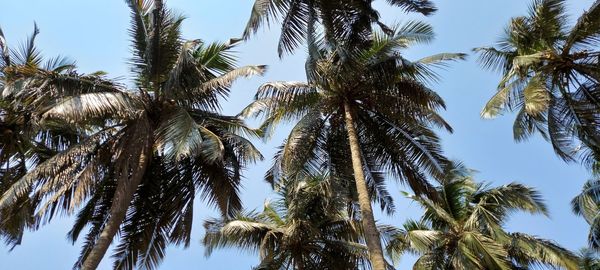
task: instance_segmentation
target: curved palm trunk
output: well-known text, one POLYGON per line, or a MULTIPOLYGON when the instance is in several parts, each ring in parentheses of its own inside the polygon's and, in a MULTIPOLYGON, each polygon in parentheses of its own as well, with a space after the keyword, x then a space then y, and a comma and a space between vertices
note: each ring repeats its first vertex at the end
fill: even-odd
POLYGON ((116 189, 110 211, 110 215, 101 233, 96 241, 94 246, 90 252, 86 257, 81 267, 82 270, 95 270, 98 266, 108 249, 114 237, 119 230, 120 226, 125 219, 128 208, 133 198, 134 194, 142 180, 149 160, 148 146, 142 148, 135 168, 131 168, 132 172, 130 177, 126 174, 130 167, 124 166, 123 172, 126 176, 119 180, 116 189))
POLYGON ((375 222, 367 185, 364 174, 359 142, 354 120, 348 103, 344 103, 345 115, 345 122, 350 146, 353 170, 355 178, 355 181, 362 218, 361 219, 364 232, 364 235, 369 252, 370 261, 373 270, 384 270, 387 268, 384 258, 379 234, 375 222))

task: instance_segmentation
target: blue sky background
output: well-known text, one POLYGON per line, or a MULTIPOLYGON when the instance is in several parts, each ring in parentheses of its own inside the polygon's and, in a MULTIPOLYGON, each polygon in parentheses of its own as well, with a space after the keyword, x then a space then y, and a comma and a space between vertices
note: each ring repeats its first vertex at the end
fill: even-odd
MULTIPOLYGON (((565 247, 576 250, 586 245, 587 227, 583 220, 571 214, 569 203, 589 176, 581 166, 565 164, 554 155, 550 145, 537 137, 527 142, 517 144, 512 139, 512 115, 507 115, 496 120, 481 120, 479 113, 486 100, 493 94, 500 75, 481 70, 472 54, 467 61, 455 64, 441 73, 443 81, 431 86, 445 98, 449 108, 443 114, 456 130, 454 134, 442 133, 444 148, 449 157, 462 160, 470 167, 479 171, 478 178, 499 185, 517 181, 539 188, 548 203, 551 214, 550 218, 517 214, 507 224, 508 230, 524 232, 555 240, 565 247)), ((122 0, 18 0, 0 0, 0 24, 10 44, 17 45, 31 33, 35 20, 41 28, 38 44, 46 56, 64 55, 76 60, 82 72, 102 70, 126 82, 128 77, 129 38, 127 32, 129 21, 129 11, 122 0)), ((525 14, 529 1, 519 0, 454 0, 437 2, 439 10, 434 16, 426 18, 414 15, 409 16, 432 23, 437 34, 437 40, 430 45, 416 47, 404 53, 410 60, 440 52, 469 52, 474 47, 494 44, 511 17, 525 14)), ((53 221, 36 232, 26 234, 22 245, 10 253, 5 246, 0 246, 0 269, 70 269, 79 254, 80 242, 72 245, 65 239, 72 222, 68 216, 53 221)), ((263 82, 279 80, 304 80, 304 49, 280 61, 276 52, 278 26, 274 24, 270 30, 263 31, 240 47, 240 64, 268 64, 270 70, 264 77, 241 81, 235 85, 230 99, 222 105, 225 113, 235 114, 249 102, 258 86, 263 82)), ((207 41, 224 40, 240 36, 250 12, 253 0, 167 0, 168 6, 187 15, 184 25, 184 36, 191 39, 200 38, 207 41)), ((203 234, 202 222, 206 218, 217 214, 201 201, 197 201, 195 209, 193 240, 189 249, 174 247, 168 249, 166 258, 159 269, 249 269, 257 262, 256 255, 233 249, 216 251, 210 258, 206 258, 200 242, 203 234)), ((243 196, 245 205, 248 209, 260 208, 266 198, 272 197, 269 186, 263 182, 262 176, 270 164, 272 155, 289 129, 281 128, 270 143, 256 142, 267 159, 248 170, 245 175, 243 196)), ((397 199, 397 214, 392 217, 378 216, 382 222, 400 225, 407 217, 417 217, 421 210, 402 198, 399 191, 405 188, 391 184, 390 189, 397 199)), ((400 22, 410 17, 397 10, 387 7, 382 0, 376 3, 386 23, 400 22)), ((567 2, 573 18, 591 5, 592 0, 572 0, 567 2)), ((414 259, 406 256, 397 269, 409 269, 414 259)), ((110 269, 111 261, 107 256, 99 269, 110 269)))

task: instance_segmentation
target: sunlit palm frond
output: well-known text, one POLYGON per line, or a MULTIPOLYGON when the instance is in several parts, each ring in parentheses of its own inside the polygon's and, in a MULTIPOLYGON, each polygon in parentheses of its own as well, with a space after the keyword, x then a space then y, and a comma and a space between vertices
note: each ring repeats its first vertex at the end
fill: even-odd
MULTIPOLYGON (((101 141, 106 137, 106 133, 101 133, 91 137, 79 144, 72 147, 68 150, 58 154, 39 165, 33 170, 13 184, 4 193, 0 198, 0 209, 8 206, 12 204, 22 196, 28 196, 32 187, 36 186, 41 187, 44 182, 63 179, 71 181, 75 180, 68 177, 79 170, 80 163, 86 160, 86 156, 92 155, 100 146, 101 141), (36 183, 41 180, 43 183, 36 183)), ((57 183, 57 187, 61 185, 57 183)))
POLYGON ((511 269, 507 251, 502 246, 492 239, 479 233, 470 232, 464 234, 459 242, 458 241, 459 248, 464 249, 465 258, 466 257, 475 265, 482 264, 494 269, 498 269, 507 270, 511 269))
POLYGON ((307 84, 298 82, 273 82, 262 85, 259 89, 256 96, 256 101, 253 102, 242 111, 240 115, 246 117, 250 116, 259 117, 263 117, 264 121, 261 128, 264 135, 269 136, 277 125, 282 121, 298 119, 306 114, 310 108, 319 102, 319 94, 315 88, 307 84))
POLYGON ((92 93, 76 96, 64 98, 64 100, 59 100, 57 104, 43 114, 43 117, 47 119, 61 119, 73 123, 79 123, 95 119, 108 118, 117 116, 123 119, 131 119, 135 117, 142 108, 140 102, 133 97, 125 93, 120 93, 92 93))
POLYGON ((160 151, 169 159, 179 160, 187 157, 200 155, 204 140, 201 132, 200 127, 192 117, 184 109, 179 109, 165 115, 160 126, 156 129, 155 140, 156 148, 160 151))
POLYGON ((572 209, 574 213, 581 216, 585 218, 588 223, 592 223, 593 221, 600 211, 600 205, 597 203, 600 202, 600 181, 596 180, 588 180, 584 185, 580 194, 572 199, 571 203, 572 209))
POLYGON ((509 238, 508 249, 509 254, 521 265, 527 267, 540 267, 544 266, 555 267, 560 267, 564 269, 578 269, 579 259, 575 254, 551 241, 520 233, 512 233, 509 238))

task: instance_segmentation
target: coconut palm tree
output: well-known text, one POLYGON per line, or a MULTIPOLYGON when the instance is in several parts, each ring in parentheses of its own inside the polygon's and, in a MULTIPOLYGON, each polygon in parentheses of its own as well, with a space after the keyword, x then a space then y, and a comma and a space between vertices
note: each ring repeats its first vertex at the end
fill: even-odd
MULTIPOLYGON (((37 117, 39 112, 49 106, 58 98, 68 96, 99 91, 104 91, 115 86, 113 82, 106 80, 101 71, 91 74, 79 74, 73 61, 60 57, 44 59, 40 51, 35 45, 36 38, 39 33, 39 28, 35 24, 33 33, 21 47, 10 48, 0 28, 0 127, 0 195, 10 188, 15 182, 26 174, 29 168, 33 167, 52 156, 59 150, 67 148, 81 139, 79 130, 60 123, 42 125, 37 117), (24 96, 24 89, 35 89, 37 95, 24 96)), ((0 236, 13 248, 20 243, 25 229, 34 229, 41 223, 34 216, 35 205, 39 203, 25 198, 19 198, 12 206, 0 209, 0 236)))
POLYGON ((431 126, 440 126, 450 130, 448 124, 437 114, 437 110, 444 107, 442 99, 434 92, 423 84, 423 80, 437 78, 430 68, 450 60, 462 58, 463 54, 442 54, 424 58, 413 63, 402 57, 398 51, 414 43, 428 41, 432 38, 431 27, 419 22, 410 22, 397 28, 391 36, 380 33, 374 34, 370 47, 362 49, 348 58, 339 57, 344 48, 328 49, 322 46, 309 74, 308 82, 275 82, 264 84, 258 91, 255 101, 244 110, 243 114, 261 117, 265 120, 262 128, 267 135, 281 121, 298 120, 280 151, 275 158, 275 163, 267 175, 267 180, 276 185, 286 178, 299 172, 327 170, 338 179, 355 179, 354 183, 344 186, 352 186, 353 201, 358 200, 367 244, 373 268, 379 270, 386 268, 371 205, 371 199, 390 198, 385 189, 385 176, 389 173, 401 181, 406 182, 418 193, 430 191, 425 174, 439 175, 445 159, 441 153, 438 139, 431 126))
POLYGON ((216 248, 235 247, 260 253, 260 263, 255 269, 274 270, 301 269, 368 269, 368 260, 367 249, 361 242, 360 224, 349 216, 344 196, 338 191, 344 191, 335 186, 337 182, 327 175, 305 175, 278 190, 279 198, 273 202, 267 202, 262 213, 253 212, 241 213, 230 219, 212 219, 205 222, 206 234, 204 241, 207 256, 213 253, 216 248))
POLYGON ((11 207, 24 198, 36 203, 35 219, 48 222, 55 214, 79 211, 69 238, 76 241, 84 228, 89 228, 79 260, 74 267, 88 270, 96 268, 118 233, 120 241, 115 246, 115 269, 154 268, 164 256, 167 244, 189 244, 192 223, 194 198, 198 195, 220 210, 225 215, 231 215, 241 209, 241 202, 238 194, 241 172, 247 164, 263 157, 245 137, 258 135, 255 130, 246 127, 240 118, 220 114, 219 99, 227 96, 230 86, 235 79, 263 73, 265 66, 236 67, 232 49, 238 41, 208 44, 198 40, 185 40, 181 37, 180 28, 184 18, 165 7, 161 0, 128 0, 132 16, 131 34, 133 41, 131 62, 135 85, 131 87, 115 83, 94 82, 91 87, 96 91, 60 96, 47 102, 45 88, 14 85, 12 89, 20 99, 35 104, 49 102, 34 114, 42 125, 67 124, 85 132, 82 139, 36 166, 6 189, 0 199, 0 209, 11 207))
MULTIPOLYGON (((295 49, 306 39, 310 45, 315 39, 314 35, 316 28, 322 28, 329 43, 335 44, 359 42, 370 36, 372 24, 377 24, 386 30, 390 29, 380 22, 379 13, 372 6, 373 0, 293 0, 255 0, 253 8, 243 36, 247 39, 265 24, 268 26, 272 21, 281 19, 281 33, 278 50, 280 56, 284 53, 290 53, 295 49)), ((430 0, 387 0, 388 4, 398 7, 408 12, 418 12, 428 16, 437 10, 430 0)))
POLYGON ((497 46, 474 49, 480 53, 480 60, 484 68, 501 71, 503 76, 498 88, 498 92, 489 100, 482 112, 483 117, 492 118, 506 111, 515 111, 517 114, 514 125, 514 137, 518 142, 527 138, 533 133, 539 132, 551 142, 557 154, 565 160, 571 160, 579 158, 592 167, 600 157, 600 85, 599 39, 600 31, 600 1, 596 1, 589 9, 580 16, 575 24, 570 25, 566 12, 565 0, 534 0, 527 16, 513 18, 497 46))
POLYGON ((420 220, 406 222, 401 230, 392 227, 382 228, 382 234, 388 243, 386 249, 392 258, 397 258, 407 251, 420 256, 412 269, 529 269, 536 266, 547 266, 566 269, 578 269, 578 258, 569 251, 550 241, 522 233, 507 232, 503 226, 510 213, 521 211, 533 214, 547 214, 546 207, 537 191, 529 187, 516 183, 495 187, 477 183, 473 180, 472 171, 467 170, 460 164, 450 166, 438 189, 437 197, 413 195, 408 196, 425 210, 420 220))

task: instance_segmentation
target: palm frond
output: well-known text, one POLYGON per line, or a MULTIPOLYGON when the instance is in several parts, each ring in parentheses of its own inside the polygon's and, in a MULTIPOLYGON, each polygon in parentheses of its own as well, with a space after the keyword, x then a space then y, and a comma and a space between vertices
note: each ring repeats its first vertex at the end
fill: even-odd
POLYGON ((574 198, 573 198, 571 202, 572 210, 575 214, 579 215, 585 218, 587 222, 591 224, 600 211, 600 205, 597 204, 600 202, 600 181, 596 180, 588 180, 584 185, 582 190, 580 194, 574 198))
POLYGON ((41 54, 35 45, 35 40, 38 34, 40 33, 38 28, 37 23, 34 23, 34 27, 32 35, 28 37, 27 41, 21 44, 20 48, 17 50, 11 50, 11 57, 14 61, 20 65, 32 67, 38 67, 42 62, 42 58, 41 54))
POLYGON ((469 250, 471 252, 466 252, 464 253, 470 261, 477 265, 480 259, 479 256, 481 256, 481 261, 490 267, 503 270, 510 270, 510 263, 507 259, 508 255, 504 248, 493 240, 483 235, 476 233, 466 233, 459 242, 459 246, 469 250))
POLYGON ((509 51, 505 51, 492 47, 480 47, 472 50, 479 54, 477 62, 478 61, 483 68, 493 71, 504 72, 512 69, 513 60, 516 56, 516 53, 509 51))
POLYGON ((4 67, 9 66, 11 65, 10 52, 6 39, 3 32, 1 28, 0 29, 0 47, 2 58, 1 56, 2 62, 0 62, 0 67, 4 67))
POLYGON ((300 45, 307 36, 308 35, 307 28, 308 21, 311 20, 310 15, 311 15, 310 10, 312 7, 304 1, 299 1, 290 1, 289 5, 286 10, 286 14, 282 21, 281 34, 278 47, 278 53, 280 57, 286 52, 291 52, 300 45))
POLYGON ((243 34, 244 39, 247 39, 266 23, 268 27, 271 20, 275 19, 278 16, 286 9, 288 4, 284 1, 280 0, 255 0, 250 17, 243 34))
POLYGON ((192 117, 184 109, 179 109, 167 114, 166 114, 155 132, 155 147, 165 155, 169 159, 180 160, 184 158, 199 156, 202 149, 204 139, 200 131, 200 127, 192 117))
POLYGON ((565 249, 550 241, 520 233, 514 233, 510 235, 508 251, 515 260, 524 267, 546 266, 553 267, 559 267, 571 270, 579 269, 579 258, 569 250, 565 249))
POLYGON ((87 120, 105 118, 126 119, 134 118, 138 113, 141 108, 141 103, 136 98, 124 93, 95 93, 83 94, 78 96, 68 97, 61 100, 43 114, 43 118, 48 119, 61 119, 73 123, 81 123, 87 120))
POLYGON ((391 5, 397 6, 403 9, 407 12, 417 12, 427 16, 433 14, 437 9, 433 3, 428 0, 386 0, 391 5))
POLYGON ((563 49, 563 53, 569 53, 573 46, 589 46, 600 41, 600 21, 598 18, 600 15, 600 1, 595 1, 590 8, 581 15, 578 19, 576 24, 570 30, 569 34, 565 42, 563 49))
POLYGON ((198 90, 201 91, 207 91, 211 89, 220 88, 229 88, 237 79, 242 78, 246 78, 258 75, 261 76, 266 72, 266 66, 247 66, 234 69, 215 78, 202 83, 198 90))

